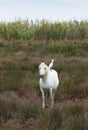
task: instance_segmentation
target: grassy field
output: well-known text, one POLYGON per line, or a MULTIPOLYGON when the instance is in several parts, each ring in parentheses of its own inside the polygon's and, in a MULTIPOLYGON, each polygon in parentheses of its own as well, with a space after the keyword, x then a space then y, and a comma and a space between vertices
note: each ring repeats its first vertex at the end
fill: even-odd
POLYGON ((48 41, 28 40, 30 41, 20 40, 15 40, 5 41, 1 40, 0 43, 0 130, 88 130, 88 40, 84 39, 85 40, 61 40, 57 41, 53 40, 48 41), (39 83, 38 65, 43 61, 49 64, 52 58, 56 59, 55 60, 54 67, 57 71, 60 79, 60 84, 56 92, 55 99, 55 107, 51 110, 49 107, 42 111, 41 104, 41 95, 39 87, 39 83))

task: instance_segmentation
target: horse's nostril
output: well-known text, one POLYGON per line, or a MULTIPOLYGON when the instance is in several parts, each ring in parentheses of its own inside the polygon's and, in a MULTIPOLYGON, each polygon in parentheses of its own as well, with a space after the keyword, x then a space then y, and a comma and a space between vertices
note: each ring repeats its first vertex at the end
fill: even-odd
POLYGON ((44 77, 44 75, 39 75, 41 76, 39 77, 43 79, 44 77))

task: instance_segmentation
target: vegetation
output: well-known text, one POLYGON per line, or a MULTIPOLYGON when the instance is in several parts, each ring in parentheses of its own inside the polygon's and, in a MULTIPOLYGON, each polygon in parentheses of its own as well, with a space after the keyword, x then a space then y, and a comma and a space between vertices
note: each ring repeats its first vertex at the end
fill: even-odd
POLYGON ((46 20, 42 20, 40 21, 36 20, 36 22, 31 21, 27 20, 23 20, 19 19, 17 21, 13 22, 6 23, 2 22, 0 24, 0 39, 9 40, 15 40, 13 39, 19 40, 17 39, 22 40, 33 40, 31 39, 40 40, 55 40, 72 39, 70 40, 75 39, 83 39, 88 38, 88 21, 80 21, 80 22, 76 20, 67 22, 60 22, 58 21, 54 23, 50 22, 46 20))
POLYGON ((87 21, 82 21, 80 22, 76 21, 64 22, 62 23, 58 22, 54 23, 50 23, 44 20, 29 23, 29 21, 16 21, 12 23, 0 23, 0 130, 59 130, 57 129, 64 130, 88 130, 88 41, 87 37, 88 32, 87 27, 88 24, 87 21), (60 82, 60 86, 58 88, 56 92, 55 99, 55 107, 52 109, 49 108, 47 102, 47 108, 44 110, 42 110, 41 105, 41 95, 39 87, 39 81, 38 66, 41 61, 45 61, 49 65, 51 58, 55 58, 55 62, 54 67, 57 71, 59 75, 60 82), (82 30, 80 32, 79 26, 82 30))

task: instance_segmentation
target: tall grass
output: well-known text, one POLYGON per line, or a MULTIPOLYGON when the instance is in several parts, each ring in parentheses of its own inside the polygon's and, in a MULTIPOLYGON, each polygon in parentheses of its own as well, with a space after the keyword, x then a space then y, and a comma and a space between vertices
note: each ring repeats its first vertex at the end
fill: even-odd
MULTIPOLYGON (((32 21, 30 25, 28 21, 18 21, 12 25, 12 23, 8 23, 12 26, 16 23, 18 28, 18 22, 20 27, 22 27, 19 31, 25 27, 24 32, 25 33, 27 29, 34 27, 30 37, 24 34, 19 33, 21 37, 18 37, 18 33, 17 31, 10 37, 9 33, 3 36, 4 40, 0 40, 0 129, 3 130, 61 130, 88 130, 88 85, 88 39, 80 40, 64 40, 66 34, 66 37, 71 34, 65 30, 70 27, 65 23, 54 23, 49 23, 45 21, 35 23, 35 25, 32 21), (56 92, 55 99, 55 104, 54 109, 50 110, 48 107, 44 110, 41 109, 41 99, 40 95, 39 82, 38 65, 44 60, 48 65, 51 58, 55 58, 55 62, 54 67, 57 71, 60 79, 60 84, 56 92), (62 26, 65 26, 60 33, 58 29, 62 28, 62 26), (48 30, 47 34, 47 28, 50 29, 52 25, 52 31, 48 30), (60 38, 62 40, 56 40, 60 38), (35 37, 34 33, 35 31, 35 37), (54 29, 55 26, 55 31, 54 29)), ((80 24, 72 22, 69 24, 77 24, 76 27, 80 24)), ((5 23, 6 28, 9 25, 5 23)), ((79 39, 78 33, 76 38, 79 39)), ((85 21, 82 25, 82 27, 84 23, 88 24, 85 21)), ((14 32, 15 27, 12 31, 14 32)), ((72 37, 68 37, 70 39, 72 37)), ((70 31, 72 30, 67 30, 70 31)), ((1 37, 1 32, 0 35, 1 37)))
POLYGON ((7 23, 3 22, 0 22, 0 39, 9 40, 15 40, 13 39, 19 40, 17 39, 22 40, 34 40, 32 39, 39 40, 54 40, 71 39, 81 39, 88 38, 88 21, 80 21, 80 22, 76 20, 72 21, 64 22, 60 22, 58 21, 53 23, 46 20, 42 20, 40 21, 36 20, 36 22, 31 21, 27 20, 22 20, 18 19, 17 21, 7 23))
POLYGON ((8 96, 8 97, 4 95, 0 95, 0 115, 6 123, 5 125, 2 125, 2 127, 7 129, 8 130, 12 130, 10 129, 17 130, 24 130, 22 129, 26 128, 26 130, 33 130, 37 129, 42 130, 40 129, 47 130, 49 129, 54 130, 59 130, 57 129, 64 130, 87 130, 88 128, 88 106, 86 105, 82 102, 78 102, 74 103, 74 102, 61 103, 57 105, 55 105, 54 109, 50 110, 46 110, 44 111, 40 108, 39 104, 36 103, 38 102, 30 102, 24 99, 25 100, 18 98, 13 98, 8 96))

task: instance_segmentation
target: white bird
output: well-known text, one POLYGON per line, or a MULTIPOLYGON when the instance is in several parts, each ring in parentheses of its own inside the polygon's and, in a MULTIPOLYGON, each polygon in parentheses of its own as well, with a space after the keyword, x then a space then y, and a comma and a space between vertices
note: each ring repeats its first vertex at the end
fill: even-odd
POLYGON ((55 60, 53 59, 52 59, 50 64, 49 65, 50 70, 53 66, 53 64, 55 60))

